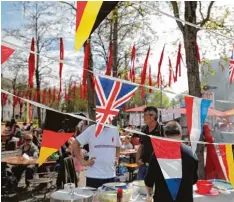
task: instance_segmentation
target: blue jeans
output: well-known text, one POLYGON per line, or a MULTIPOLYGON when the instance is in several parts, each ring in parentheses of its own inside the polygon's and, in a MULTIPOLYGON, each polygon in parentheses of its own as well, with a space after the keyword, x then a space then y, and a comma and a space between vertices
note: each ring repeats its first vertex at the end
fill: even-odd
POLYGON ((144 180, 144 178, 148 170, 148 166, 144 165, 141 165, 143 166, 139 167, 137 176, 137 180, 144 180))

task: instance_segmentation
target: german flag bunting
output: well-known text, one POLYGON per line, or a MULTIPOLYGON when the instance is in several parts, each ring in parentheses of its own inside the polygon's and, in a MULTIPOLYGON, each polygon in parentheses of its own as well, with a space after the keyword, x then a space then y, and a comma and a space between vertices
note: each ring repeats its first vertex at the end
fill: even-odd
POLYGON ((77 1, 76 25, 75 44, 75 51, 78 51, 89 37, 92 33, 105 18, 114 8, 117 5, 118 1, 77 1))

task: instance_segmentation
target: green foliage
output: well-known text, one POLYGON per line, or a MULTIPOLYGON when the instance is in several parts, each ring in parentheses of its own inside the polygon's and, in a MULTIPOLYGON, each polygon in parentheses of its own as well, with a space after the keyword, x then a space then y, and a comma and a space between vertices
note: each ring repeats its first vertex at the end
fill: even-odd
MULTIPOLYGON (((151 95, 148 91, 148 89, 145 89, 145 96, 143 100, 141 97, 141 92, 140 87, 132 98, 129 104, 133 107, 135 106, 150 105, 160 108, 161 106, 161 95, 160 91, 152 91, 151 95)), ((162 97, 162 107, 165 108, 166 108, 171 106, 171 104, 168 97, 163 92, 162 97)))

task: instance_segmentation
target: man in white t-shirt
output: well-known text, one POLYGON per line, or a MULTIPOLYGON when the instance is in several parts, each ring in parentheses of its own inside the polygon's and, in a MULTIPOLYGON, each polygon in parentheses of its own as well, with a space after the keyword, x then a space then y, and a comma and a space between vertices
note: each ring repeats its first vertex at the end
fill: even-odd
POLYGON ((90 126, 78 136, 76 137, 76 141, 72 141, 72 145, 73 149, 75 155, 83 166, 90 166, 86 173, 86 186, 97 188, 103 185, 104 183, 113 182, 116 176, 115 169, 115 165, 119 159, 120 148, 121 144, 118 130, 116 128, 112 128, 104 127, 103 131, 96 137, 95 134, 96 125, 90 126), (82 158, 80 145, 89 144, 89 160, 87 161, 82 158))

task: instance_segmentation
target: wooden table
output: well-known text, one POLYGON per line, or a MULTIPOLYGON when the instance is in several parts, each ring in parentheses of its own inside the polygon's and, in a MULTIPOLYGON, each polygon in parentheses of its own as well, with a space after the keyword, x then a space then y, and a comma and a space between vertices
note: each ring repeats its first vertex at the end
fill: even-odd
MULTIPOLYGON (((38 161, 38 159, 31 159, 27 160, 25 159, 21 156, 8 156, 10 157, 5 157, 1 159, 1 162, 13 165, 31 165, 40 163, 38 161)), ((54 160, 49 160, 44 163, 45 164, 54 164, 56 163, 56 159, 54 160)))

